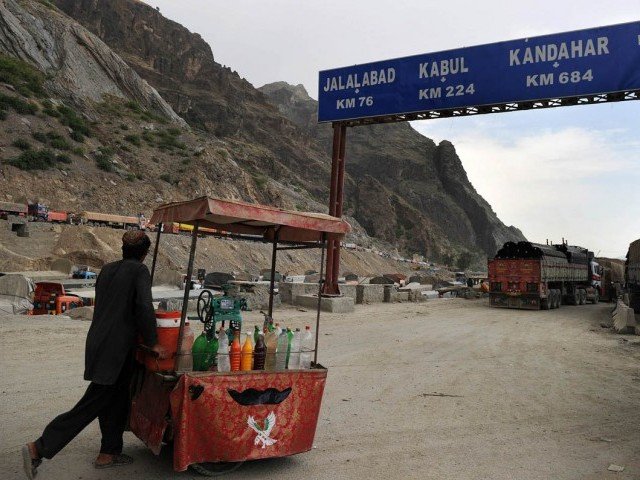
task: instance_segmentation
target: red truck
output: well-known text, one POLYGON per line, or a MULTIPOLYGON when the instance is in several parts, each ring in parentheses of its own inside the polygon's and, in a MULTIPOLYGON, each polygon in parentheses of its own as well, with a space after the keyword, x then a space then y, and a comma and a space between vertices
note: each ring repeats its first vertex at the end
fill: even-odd
POLYGON ((582 305, 589 301, 596 304, 599 300, 601 283, 601 268, 594 260, 594 253, 585 248, 570 246, 565 243, 545 245, 528 242, 507 242, 488 263, 490 305, 496 307, 541 310, 557 308, 562 304, 582 305))
POLYGON ((625 267, 625 277, 626 285, 629 295, 629 306, 634 309, 636 314, 640 314, 640 239, 631 242, 626 258, 625 267))
POLYGON ((84 299, 78 296, 65 291, 64 287, 61 283, 53 282, 37 282, 34 295, 34 301, 32 315, 60 315, 74 308, 85 306, 94 304, 91 299, 84 299))

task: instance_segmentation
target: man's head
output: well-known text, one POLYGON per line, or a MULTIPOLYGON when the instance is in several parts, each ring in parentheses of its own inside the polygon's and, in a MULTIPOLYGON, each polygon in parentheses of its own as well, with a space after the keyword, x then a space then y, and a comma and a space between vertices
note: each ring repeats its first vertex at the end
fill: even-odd
POLYGON ((149 238, 143 231, 137 230, 132 230, 125 232, 122 238, 122 251, 123 259, 135 259, 141 261, 143 261, 149 250, 151 243, 149 238))

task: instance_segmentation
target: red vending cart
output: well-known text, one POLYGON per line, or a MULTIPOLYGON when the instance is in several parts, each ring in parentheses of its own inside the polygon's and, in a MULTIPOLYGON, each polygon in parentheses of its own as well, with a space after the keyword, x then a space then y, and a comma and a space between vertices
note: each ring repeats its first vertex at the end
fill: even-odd
MULTIPOLYGON (((164 441, 172 440, 174 470, 183 472, 190 466, 201 473, 210 474, 217 464, 292 455, 308 451, 312 448, 327 372, 318 362, 317 352, 320 314, 320 282, 318 293, 314 358, 310 369, 230 372, 176 372, 177 357, 172 369, 165 371, 142 371, 135 384, 130 419, 130 428, 155 454, 159 454, 164 441)), ((199 228, 214 229, 217 235, 235 239, 269 242, 273 249, 270 281, 269 316, 273 319, 273 301, 276 258, 279 250, 321 248, 320 277, 322 283, 325 248, 328 240, 342 238, 350 229, 349 223, 325 214, 288 211, 273 207, 207 197, 192 200, 162 205, 155 210, 150 222, 156 225, 179 223, 193 226, 187 278, 192 276, 199 228)), ((181 351, 187 313, 190 282, 186 282, 176 351, 181 351)), ((158 227, 152 267, 152 278, 155 270, 162 229, 158 227)))

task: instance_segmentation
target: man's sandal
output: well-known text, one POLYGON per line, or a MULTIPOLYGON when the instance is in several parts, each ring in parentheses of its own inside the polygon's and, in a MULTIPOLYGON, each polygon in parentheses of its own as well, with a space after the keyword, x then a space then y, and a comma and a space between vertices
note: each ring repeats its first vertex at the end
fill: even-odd
POLYGON ((97 469, 102 469, 126 465, 133 463, 133 458, 125 454, 117 454, 119 455, 114 455, 111 461, 107 463, 101 464, 94 462, 94 467, 97 469))
POLYGON ((24 445, 21 450, 23 461, 23 465, 24 471, 26 475, 29 480, 33 480, 37 474, 37 470, 38 466, 42 463, 42 459, 33 459, 28 445, 24 445))

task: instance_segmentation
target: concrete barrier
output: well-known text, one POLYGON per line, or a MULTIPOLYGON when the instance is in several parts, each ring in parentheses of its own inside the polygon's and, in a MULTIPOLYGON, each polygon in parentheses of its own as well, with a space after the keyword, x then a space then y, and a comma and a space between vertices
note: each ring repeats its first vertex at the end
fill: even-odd
POLYGON ((384 293, 385 285, 368 284, 366 285, 357 285, 356 290, 356 304, 360 304, 381 303, 384 301, 384 293))
POLYGON ((294 304, 297 296, 302 295, 306 295, 317 294, 318 290, 318 283, 302 283, 280 282, 278 284, 279 293, 282 303, 294 304))
MULTIPOLYGON (((354 298, 341 296, 343 297, 321 297, 321 310, 326 312, 335 313, 349 313, 354 311, 355 307, 354 298)), ((301 306, 311 309, 317 309, 318 298, 317 295, 298 295, 295 300, 295 304, 301 306)))

